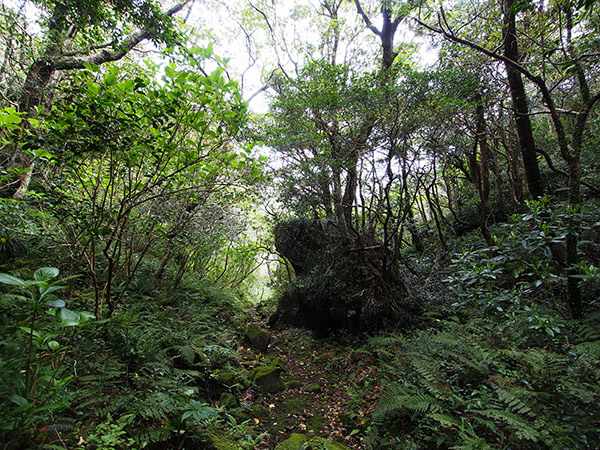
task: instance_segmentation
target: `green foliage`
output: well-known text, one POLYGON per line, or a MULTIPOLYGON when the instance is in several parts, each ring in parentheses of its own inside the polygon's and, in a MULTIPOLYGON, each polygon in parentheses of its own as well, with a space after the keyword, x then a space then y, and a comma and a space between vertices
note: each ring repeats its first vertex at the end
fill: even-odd
POLYGON ((35 271, 31 280, 26 280, 0 272, 0 283, 18 289, 18 294, 0 294, 2 306, 6 311, 9 319, 0 330, 2 349, 0 357, 0 368, 3 373, 0 389, 2 417, 0 421, 0 434, 12 442, 27 441, 34 428, 48 423, 52 415, 70 406, 73 397, 66 394, 66 387, 73 377, 65 366, 66 355, 70 348, 69 341, 79 327, 89 322, 94 317, 91 313, 83 311, 77 312, 66 308, 66 300, 56 297, 56 293, 65 290, 63 283, 72 277, 51 281, 59 275, 59 269, 52 267, 44 267, 35 271))
MULTIPOLYGON (((579 211, 561 211, 545 197, 527 204, 529 212, 511 217, 511 221, 494 228, 496 246, 480 248, 471 247, 455 257, 449 269, 451 288, 458 301, 423 316, 425 328, 410 335, 371 339, 370 351, 378 355, 386 386, 374 416, 375 430, 385 434, 382 445, 401 442, 408 446, 412 442, 424 447, 553 449, 586 448, 599 439, 596 403, 600 393, 594 381, 598 372, 589 365, 598 363, 598 339, 597 312, 592 312, 584 321, 572 322, 562 319, 565 268, 559 252, 564 242, 564 223, 574 218, 582 223, 595 221, 579 211)), ((587 263, 581 276, 592 293, 595 282, 594 265, 587 263)))
MULTIPOLYGON (((64 101, 57 102, 44 116, 48 132, 43 147, 54 154, 55 171, 49 191, 56 206, 48 210, 60 220, 60 228, 75 259, 88 268, 88 277, 95 292, 94 310, 98 317, 112 314, 125 297, 127 289, 144 259, 153 254, 164 259, 160 265, 179 258, 178 281, 189 267, 204 271, 219 249, 230 242, 234 231, 243 228, 243 221, 235 217, 232 207, 246 197, 243 191, 231 186, 241 180, 251 183, 260 178, 260 164, 250 157, 251 146, 232 144, 245 116, 246 104, 242 101, 236 83, 225 78, 223 69, 218 67, 208 75, 196 70, 208 53, 197 47, 190 50, 185 63, 168 62, 161 77, 158 65, 147 63, 145 67, 125 68, 111 65, 106 71, 91 65, 72 76, 62 92, 64 101), (132 69, 136 77, 129 76, 132 69)), ((239 268, 242 263, 253 258, 235 260, 231 265, 239 268)), ((154 276, 161 277, 165 267, 154 276)))
POLYGON ((453 262, 451 268, 453 275, 447 280, 460 301, 453 305, 457 312, 468 311, 471 315, 473 310, 483 317, 495 317, 497 325, 501 330, 519 322, 534 330, 539 330, 552 337, 560 332, 561 321, 555 308, 565 308, 560 299, 565 279, 560 260, 553 255, 564 247, 565 234, 562 225, 567 217, 549 206, 549 199, 545 197, 538 201, 527 203, 531 213, 511 216, 511 222, 500 226, 494 238, 496 246, 476 249, 472 247, 464 250, 453 262))
MULTIPOLYGON (((404 436, 409 436, 422 446, 451 446, 455 448, 588 448, 588 444, 598 439, 598 424, 595 405, 600 395, 597 386, 593 386, 595 374, 588 372, 587 355, 580 349, 574 349, 567 340, 553 350, 532 346, 521 349, 513 347, 503 334, 494 332, 487 321, 472 320, 465 323, 450 321, 437 322, 437 330, 419 331, 412 336, 386 340, 374 339, 371 343, 373 351, 393 353, 400 357, 387 360, 382 367, 388 384, 377 408, 374 418, 378 431, 394 430, 404 436)), ((597 345, 597 340, 587 343, 597 345)))

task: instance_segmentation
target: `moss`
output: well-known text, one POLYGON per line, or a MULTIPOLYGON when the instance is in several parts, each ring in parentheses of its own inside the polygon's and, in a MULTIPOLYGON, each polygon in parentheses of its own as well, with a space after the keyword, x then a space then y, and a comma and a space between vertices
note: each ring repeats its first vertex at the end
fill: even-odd
POLYGON ((320 437, 315 437, 309 438, 303 434, 293 433, 290 437, 278 445, 275 450, 348 450, 348 447, 340 443, 332 442, 320 437))
POLYGON ((251 376, 252 381, 258 385, 263 392, 267 393, 278 392, 284 388, 284 384, 280 377, 282 370, 281 368, 274 366, 258 366, 253 372, 251 376))
POLYGON ((291 389, 296 389, 302 386, 302 384, 300 381, 296 380, 290 380, 285 383, 285 385, 286 389, 290 390, 291 389))
POLYGON ((237 407, 238 401, 237 403, 237 398, 232 394, 228 392, 223 392, 220 397, 219 401, 219 405, 226 408, 227 409, 231 409, 237 407))
POLYGON ((308 393, 320 393, 322 389, 320 385, 317 383, 312 383, 308 385, 307 385, 303 390, 308 393))
POLYGON ((236 375, 234 371, 228 370, 216 370, 213 375, 216 380, 224 386, 228 387, 233 386, 236 382, 236 375))
POLYGON ((303 434, 293 433, 289 438, 282 442, 277 446, 275 450, 300 450, 301 446, 307 441, 307 437, 303 434))
POLYGON ((242 450, 241 448, 234 439, 230 437, 227 433, 222 430, 211 430, 209 433, 209 442, 211 450, 242 450))
POLYGON ((245 331, 245 335, 247 339, 252 345, 256 349, 263 352, 267 350, 271 339, 270 333, 264 328, 256 324, 248 325, 245 331))
POLYGON ((315 432, 319 432, 323 430, 325 424, 325 420, 323 416, 318 414, 315 414, 307 425, 309 430, 311 430, 315 432))

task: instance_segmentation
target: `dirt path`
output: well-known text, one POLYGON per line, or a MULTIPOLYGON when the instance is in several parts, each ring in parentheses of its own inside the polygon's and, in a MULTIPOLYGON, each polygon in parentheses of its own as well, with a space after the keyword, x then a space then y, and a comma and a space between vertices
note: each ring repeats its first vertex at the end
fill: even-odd
POLYGON ((374 360, 370 355, 349 349, 329 340, 315 340, 307 330, 290 329, 279 332, 272 331, 273 340, 264 356, 244 347, 242 357, 248 361, 254 358, 267 363, 279 357, 285 368, 282 378, 287 388, 277 393, 261 395, 253 400, 269 411, 269 416, 261 419, 254 419, 254 429, 260 433, 267 432, 268 436, 257 449, 272 450, 292 433, 304 433, 342 442, 352 449, 365 449, 361 435, 368 424, 368 418, 379 393, 379 387, 374 360))

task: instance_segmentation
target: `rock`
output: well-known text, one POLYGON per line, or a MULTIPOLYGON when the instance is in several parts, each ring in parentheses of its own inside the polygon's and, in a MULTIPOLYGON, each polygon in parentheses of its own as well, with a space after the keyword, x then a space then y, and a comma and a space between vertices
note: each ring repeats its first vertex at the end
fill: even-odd
POLYGON ((309 393, 320 393, 322 389, 321 386, 317 383, 311 383, 304 388, 303 391, 309 393))
POLYGON ((213 429, 209 431, 208 438, 208 442, 204 442, 204 445, 200 448, 209 450, 239 450, 240 447, 237 441, 226 432, 228 431, 221 429, 213 429))
POLYGON ((254 419, 265 419, 270 418, 271 414, 268 408, 258 404, 254 404, 244 407, 238 408, 234 413, 235 418, 238 419, 238 423, 254 419))
POLYGON ((291 262, 297 276, 279 298, 277 308, 269 320, 269 324, 276 329, 292 326, 309 328, 321 336, 325 336, 336 330, 345 330, 356 333, 408 326, 419 312, 421 307, 408 288, 402 275, 396 264, 392 264, 393 256, 383 244, 368 234, 360 235, 358 240, 345 233, 331 221, 312 221, 295 219, 278 223, 274 230, 276 251, 291 262))
POLYGON ((264 328, 259 325, 255 324, 251 324, 246 327, 245 336, 252 346, 258 350, 262 352, 266 351, 268 347, 271 340, 271 336, 269 332, 264 328))
POLYGON ((296 380, 290 380, 285 383, 285 387, 287 390, 296 389, 302 386, 302 384, 300 381, 296 380))
POLYGON ((213 373, 213 376, 219 383, 228 388, 236 384, 236 373, 230 370, 224 369, 222 370, 218 370, 213 373))
POLYGON ((219 401, 219 405, 226 408, 226 409, 230 409, 234 408, 238 406, 238 402, 236 397, 232 394, 228 392, 223 392, 220 397, 219 401))
POLYGON ((283 371, 280 367, 272 366, 260 366, 256 368, 251 375, 251 379, 264 393, 273 393, 282 390, 284 387, 283 381, 281 380, 280 376, 283 371))
POLYGON ((300 450, 307 439, 306 435, 302 434, 293 433, 289 438, 279 444, 274 450, 300 450))
POLYGON ((350 450, 345 445, 336 442, 332 442, 320 437, 316 437, 308 438, 305 434, 293 433, 288 439, 280 443, 274 450, 350 450))

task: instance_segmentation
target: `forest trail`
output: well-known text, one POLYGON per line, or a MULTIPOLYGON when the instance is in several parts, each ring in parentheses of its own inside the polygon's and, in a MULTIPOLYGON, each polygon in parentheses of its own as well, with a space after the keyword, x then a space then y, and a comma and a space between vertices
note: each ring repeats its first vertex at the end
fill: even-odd
POLYGON ((364 449, 361 433, 369 424, 369 418, 379 393, 380 388, 373 356, 343 346, 328 339, 315 339, 310 331, 292 328, 280 331, 269 329, 272 337, 271 343, 264 354, 246 346, 240 349, 243 364, 251 367, 264 365, 277 364, 283 368, 281 379, 285 386, 277 392, 263 394, 254 399, 247 399, 262 406, 261 410, 265 412, 264 417, 253 419, 255 432, 268 434, 266 438, 257 446, 257 450, 271 450, 294 433, 304 434, 308 437, 315 436, 341 443, 352 449, 364 449))

